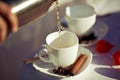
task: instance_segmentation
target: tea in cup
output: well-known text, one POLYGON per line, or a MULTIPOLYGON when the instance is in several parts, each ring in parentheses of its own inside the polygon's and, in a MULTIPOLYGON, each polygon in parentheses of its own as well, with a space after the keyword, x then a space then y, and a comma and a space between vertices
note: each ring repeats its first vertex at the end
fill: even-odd
POLYGON ((42 49, 46 52, 45 53, 49 55, 48 57, 50 58, 46 59, 43 57, 42 56, 42 52, 39 52, 39 56, 41 60, 45 62, 52 63, 56 68, 60 66, 64 68, 67 67, 68 67, 74 63, 76 59, 78 54, 78 50, 79 44, 78 38, 75 33, 68 31, 61 31, 59 36, 59 31, 55 32, 54 32, 47 35, 46 40, 46 46, 42 49))
POLYGON ((68 25, 69 30, 76 33, 79 37, 80 37, 90 32, 90 30, 93 26, 96 21, 96 13, 93 7, 87 4, 86 4, 80 3, 82 4, 73 4, 66 7, 65 18, 66 21, 68 25))

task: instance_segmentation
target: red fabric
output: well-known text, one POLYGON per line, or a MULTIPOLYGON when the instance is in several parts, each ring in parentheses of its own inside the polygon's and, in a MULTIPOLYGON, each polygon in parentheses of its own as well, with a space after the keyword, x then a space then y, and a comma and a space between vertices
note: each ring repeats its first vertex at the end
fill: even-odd
POLYGON ((101 40, 97 42, 96 46, 96 50, 101 53, 106 53, 110 51, 113 47, 113 45, 108 42, 104 40, 101 40))
POLYGON ((116 64, 119 65, 120 65, 120 50, 118 50, 113 54, 113 58, 116 64))

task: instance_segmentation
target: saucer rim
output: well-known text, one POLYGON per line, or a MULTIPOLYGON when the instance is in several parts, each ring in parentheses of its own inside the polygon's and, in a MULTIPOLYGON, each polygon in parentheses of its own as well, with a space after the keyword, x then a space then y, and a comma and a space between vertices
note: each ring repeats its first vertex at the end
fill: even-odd
MULTIPOLYGON (((96 29, 97 26, 95 24, 100 24, 101 22, 102 26, 103 24, 106 29, 106 31, 100 36, 97 35, 98 38, 91 43, 87 44, 83 44, 79 43, 80 45, 85 47, 94 45, 95 43, 96 45, 96 42, 103 38, 104 36, 105 38, 105 36, 108 32, 109 28, 107 24, 101 20, 100 19, 96 19, 96 23, 94 24, 92 28, 91 28, 94 33, 97 34, 95 33, 100 34, 98 32, 100 31, 96 29)), ((68 29, 70 28, 66 28, 62 25, 61 29, 63 30, 70 31, 72 31, 68 29)), ((61 23, 64 22, 68 25, 65 19, 63 17, 61 20, 61 23)), ((68 26, 67 25, 67 27, 68 27, 68 26)), ((103 29, 103 26, 102 27, 103 29)))
MULTIPOLYGON (((90 50, 80 45, 79 45, 79 51, 78 51, 78 55, 80 55, 80 52, 81 50, 80 50, 82 48, 83 49, 83 52, 85 50, 87 53, 82 53, 82 54, 86 54, 88 56, 87 61, 84 63, 84 65, 82 66, 81 71, 78 72, 78 74, 74 75, 75 76, 82 74, 84 72, 91 63, 93 58, 93 53, 90 50)), ((71 76, 64 76, 64 75, 59 75, 59 74, 56 74, 49 72, 48 71, 46 72, 46 71, 43 71, 42 68, 40 66, 39 67, 37 63, 39 60, 38 61, 34 61, 32 64, 33 67, 38 71, 42 73, 47 74, 47 75, 54 76, 54 77, 61 77, 61 78, 65 78, 65 77, 71 77, 71 76), (47 72, 48 72, 48 73, 47 72)), ((38 56, 38 53, 35 54, 35 56, 34 56, 35 57, 35 56, 38 56)), ((49 67, 48 69, 50 69, 49 67)), ((42 50, 42 49, 39 49, 42 50)), ((47 63, 46 63, 47 64, 47 63)))

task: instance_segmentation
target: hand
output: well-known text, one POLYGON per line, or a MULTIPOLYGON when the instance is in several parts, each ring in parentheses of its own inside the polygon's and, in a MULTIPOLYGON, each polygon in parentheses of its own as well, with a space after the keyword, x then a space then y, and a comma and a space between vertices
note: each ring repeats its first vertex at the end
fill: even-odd
POLYGON ((0 2, 0 43, 4 41, 5 40, 8 33, 8 29, 10 29, 11 33, 12 31, 13 33, 17 31, 18 27, 18 20, 15 14, 12 13, 11 10, 10 6, 9 6, 5 3, 1 1, 0 2))

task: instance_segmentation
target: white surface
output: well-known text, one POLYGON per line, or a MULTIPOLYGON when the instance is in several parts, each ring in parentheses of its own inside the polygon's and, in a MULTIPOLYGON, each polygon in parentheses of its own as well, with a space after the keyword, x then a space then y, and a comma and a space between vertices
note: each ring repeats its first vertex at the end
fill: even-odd
POLYGON ((120 0, 86 0, 86 4, 87 3, 93 6, 94 7, 97 14, 98 15, 104 15, 117 12, 120 12, 120 6, 119 8, 120 0))

